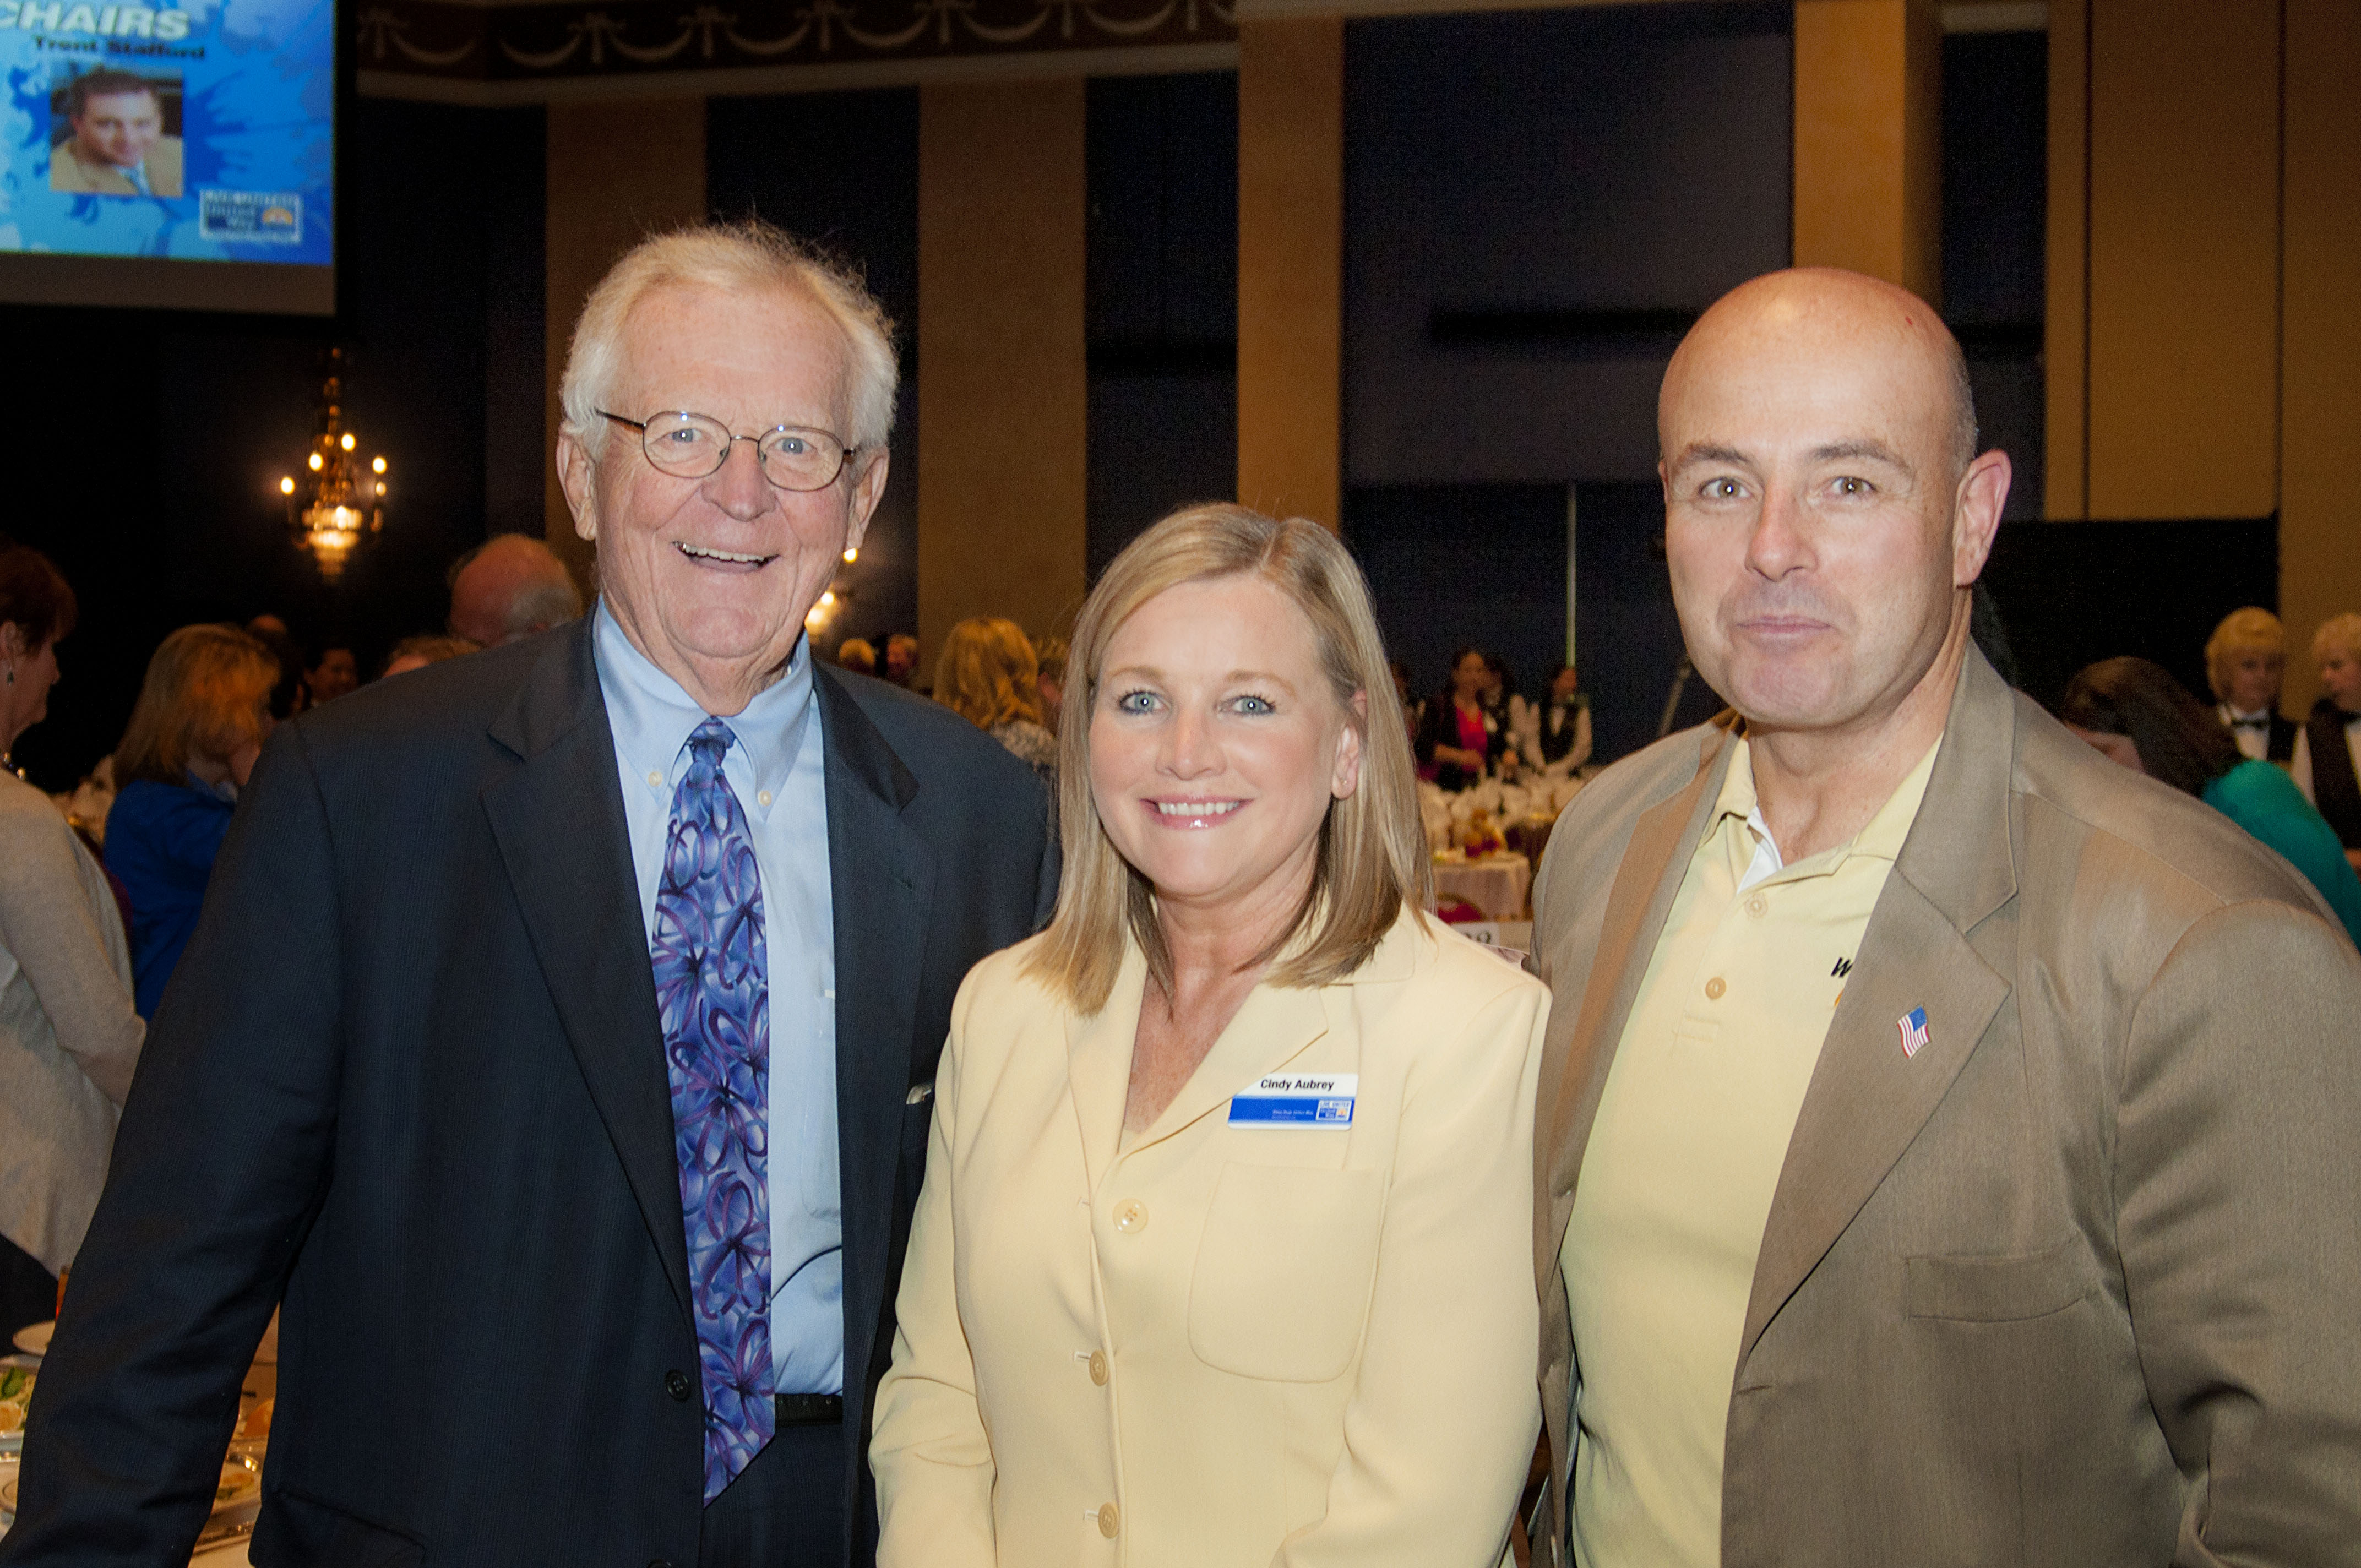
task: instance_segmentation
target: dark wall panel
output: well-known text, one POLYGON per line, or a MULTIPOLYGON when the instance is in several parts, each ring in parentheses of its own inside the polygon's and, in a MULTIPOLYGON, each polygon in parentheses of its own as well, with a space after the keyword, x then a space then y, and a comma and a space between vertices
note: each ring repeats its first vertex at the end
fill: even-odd
POLYGON ((1655 392, 1683 317, 1749 277, 1785 265, 1790 255, 1791 7, 1779 4, 1623 6, 1359 20, 1348 23, 1346 75, 1345 457, 1347 485, 1643 479, 1653 470, 1655 392))
POLYGON ((1948 35, 1943 52, 1943 308, 1969 358, 1984 446, 2008 452, 2015 477, 2005 516, 2037 519, 2042 511, 2046 388, 2040 357, 2047 284, 2046 230, 2048 37, 2038 32, 1948 35))
POLYGON ((857 563, 840 576, 842 608, 818 641, 824 650, 852 635, 878 641, 894 631, 915 630, 917 620, 917 158, 918 97, 915 88, 713 99, 708 103, 708 207, 718 220, 758 216, 827 247, 857 266, 895 324, 902 376, 887 487, 857 563))
POLYGON ((1390 656, 1409 663, 1413 695, 1432 696, 1444 685, 1452 651, 1469 642, 1503 657, 1523 695, 1536 693, 1565 652, 1568 495, 1563 486, 1367 486, 1347 492, 1345 536, 1367 575, 1390 656))
POLYGON ((1235 72, 1096 79, 1088 84, 1087 109, 1088 570, 1093 578, 1140 531, 1175 505, 1235 496, 1236 468, 1237 107, 1235 72))

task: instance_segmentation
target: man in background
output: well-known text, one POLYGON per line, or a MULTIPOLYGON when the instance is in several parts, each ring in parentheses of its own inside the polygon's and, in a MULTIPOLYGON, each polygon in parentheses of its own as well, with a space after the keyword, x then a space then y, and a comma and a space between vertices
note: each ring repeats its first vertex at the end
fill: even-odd
POLYGON ((1872 1568, 1936 1562, 2083 1568, 2361 1563, 2361 1077, 2352 1062, 2361 960, 2307 883, 2210 806, 2108 762, 2004 684, 1971 642, 1972 598, 2010 488, 2007 455, 1978 452, 1965 362, 1937 313, 1911 294, 1857 274, 1813 269, 1755 279, 1708 310, 1667 367, 1658 414, 1669 575, 1688 655, 1735 714, 1669 738, 1598 776, 1558 821, 1536 890, 1536 960, 1555 994, 1538 1099, 1535 1274, 1542 1304, 1541 1373, 1560 1502, 1544 1558, 1601 1568, 1872 1568))
POLYGON ((580 591, 561 558, 543 541, 522 534, 501 532, 472 549, 454 562, 449 574, 451 596, 449 631, 488 649, 514 641, 578 618, 584 609, 580 591))
POLYGON ((359 684, 357 665, 354 652, 348 647, 330 646, 323 649, 319 661, 305 674, 314 706, 351 693, 359 684))
POLYGON ((180 137, 164 134, 161 101, 155 84, 144 77, 111 67, 100 67, 75 77, 67 88, 66 111, 71 134, 52 148, 49 185, 53 192, 177 199, 182 192, 182 145, 180 137))
POLYGON ((895 633, 886 640, 885 666, 881 677, 904 688, 924 693, 928 685, 918 678, 919 643, 915 634, 895 633))

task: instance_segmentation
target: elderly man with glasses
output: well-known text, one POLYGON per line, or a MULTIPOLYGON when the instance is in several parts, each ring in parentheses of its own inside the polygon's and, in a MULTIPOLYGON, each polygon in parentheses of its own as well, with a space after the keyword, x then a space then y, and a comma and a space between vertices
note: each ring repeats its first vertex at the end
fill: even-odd
POLYGON ((886 322, 858 283, 776 231, 753 225, 674 233, 627 254, 587 302, 564 381, 558 468, 580 532, 597 543, 600 598, 590 616, 536 637, 368 689, 280 730, 215 871, 213 898, 162 1010, 31 1413, 20 1516, 0 1562, 43 1563, 183 1563, 204 1518, 247 1357, 283 1294, 279 1395, 254 1555, 276 1563, 843 1564, 870 1563, 876 1526, 863 1453, 954 990, 972 962, 1036 928, 1055 898, 1045 803, 1027 767, 949 711, 815 660, 802 626, 884 490, 896 377, 886 322))

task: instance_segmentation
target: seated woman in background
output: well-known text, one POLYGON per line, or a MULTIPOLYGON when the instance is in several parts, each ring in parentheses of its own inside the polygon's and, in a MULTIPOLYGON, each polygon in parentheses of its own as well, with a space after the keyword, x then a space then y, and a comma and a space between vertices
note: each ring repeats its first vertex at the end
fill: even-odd
POLYGON ((2112 760, 2204 800, 2296 867, 2315 887, 2356 942, 2361 944, 2361 883, 2328 825, 2281 771, 2268 762, 2243 757, 2226 726, 2160 666, 2145 659, 2122 657, 2090 665, 2071 678, 2060 704, 2059 717, 2070 729, 2112 760))
POLYGON ((1453 657, 1450 685, 1428 705, 1415 738, 1414 752, 1420 773, 1445 791, 1460 791, 1479 783, 1487 767, 1502 755, 1511 741, 1505 727, 1485 703, 1492 677, 1484 653, 1472 646, 1460 649, 1453 657))
POLYGON ((152 657, 114 763, 120 790, 107 819, 107 864, 128 890, 134 912, 131 943, 138 1015, 150 1020, 192 933, 236 800, 273 726, 269 706, 280 663, 261 642, 234 626, 202 624, 179 629, 165 639, 152 657))
POLYGON ((961 620, 951 629, 938 662, 933 692, 935 698, 981 728, 1031 767, 1054 795, 1058 757, 1057 740, 1042 722, 1038 665, 1029 639, 1016 623, 1005 618, 984 617, 961 620))
MULTIPOLYGON (((144 1025, 132 1006, 131 969, 121 918, 103 870, 49 797, 0 765, 0 1339, 54 1314, 58 1275, 77 1253, 104 1181, 115 1125, 144 1039, 144 1025)), ((0 762, 26 729, 43 718, 58 672, 56 645, 73 627, 77 609, 71 590, 46 556, 0 538, 0 762)))
POLYGON ((1548 996, 1537 981, 1423 916, 1432 873, 1385 656, 1358 569, 1328 530, 1216 504, 1174 513, 1119 554, 1088 600, 1074 631, 1061 783, 1063 877, 1051 927, 977 966, 961 988, 938 1076, 931 1142, 872 1442, 885 1568, 1040 1568, 1120 1559, 1137 1568, 1330 1563, 1368 1568, 1488 1568, 1499 1560, 1536 1437, 1531 1178, 1532 1102, 1548 996))
POLYGON ((849 636, 839 644, 835 657, 837 666, 873 677, 876 673, 876 654, 873 645, 864 639, 849 636))
POLYGON ((2361 867, 2361 614, 2347 612, 2333 618, 2317 629, 2312 646, 2322 691, 2294 744, 2290 771, 2294 783, 2335 831, 2349 861, 2361 867))

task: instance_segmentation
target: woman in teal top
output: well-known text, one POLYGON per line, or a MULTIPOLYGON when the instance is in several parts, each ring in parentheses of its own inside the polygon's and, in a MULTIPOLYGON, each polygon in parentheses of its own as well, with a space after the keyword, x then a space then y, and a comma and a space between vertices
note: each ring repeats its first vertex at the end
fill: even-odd
POLYGON ((2285 773, 2270 762, 2246 759, 2213 709, 2201 704, 2162 667, 2146 659, 2121 657, 2089 665, 2070 681, 2058 715, 2068 727, 2111 759, 2202 799, 2288 861, 2313 884, 2357 943, 2361 943, 2361 883, 2335 832, 2285 773))

